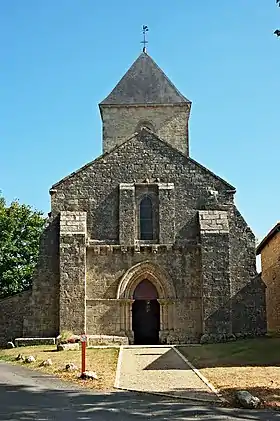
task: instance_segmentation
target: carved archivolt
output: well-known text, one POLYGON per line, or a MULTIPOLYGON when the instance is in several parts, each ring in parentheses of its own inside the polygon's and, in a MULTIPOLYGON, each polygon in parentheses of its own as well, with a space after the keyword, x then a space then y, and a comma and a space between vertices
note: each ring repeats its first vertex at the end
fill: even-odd
POLYGON ((130 268, 123 276, 120 281, 117 293, 117 299, 132 299, 134 291, 138 284, 145 279, 147 279, 156 287, 159 299, 172 299, 176 298, 175 290, 171 280, 169 281, 163 270, 156 265, 148 261, 146 261, 137 264, 130 268))

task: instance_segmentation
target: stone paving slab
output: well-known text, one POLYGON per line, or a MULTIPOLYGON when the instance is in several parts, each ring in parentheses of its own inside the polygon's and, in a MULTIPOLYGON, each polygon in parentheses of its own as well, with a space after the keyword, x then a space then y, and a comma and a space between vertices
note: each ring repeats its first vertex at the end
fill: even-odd
POLYGON ((120 353, 117 373, 115 387, 126 390, 165 394, 180 398, 197 399, 204 401, 218 402, 219 398, 215 392, 207 385, 202 380, 179 354, 171 347, 158 347, 123 347, 120 353))

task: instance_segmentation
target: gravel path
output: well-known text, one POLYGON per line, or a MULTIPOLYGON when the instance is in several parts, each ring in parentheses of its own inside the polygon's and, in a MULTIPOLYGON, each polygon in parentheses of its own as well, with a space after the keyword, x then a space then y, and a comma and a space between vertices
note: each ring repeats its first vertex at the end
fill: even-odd
POLYGON ((129 348, 124 348, 120 354, 118 380, 116 386, 122 389, 166 394, 181 398, 199 399, 209 401, 218 401, 219 399, 216 394, 212 391, 171 347, 131 347, 129 348))

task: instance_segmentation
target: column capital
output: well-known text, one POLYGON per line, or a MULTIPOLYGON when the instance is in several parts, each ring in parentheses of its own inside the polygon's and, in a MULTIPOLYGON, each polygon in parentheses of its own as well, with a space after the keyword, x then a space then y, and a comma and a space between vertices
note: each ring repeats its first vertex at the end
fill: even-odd
POLYGON ((174 304, 176 300, 175 299, 165 298, 160 298, 162 299, 158 299, 159 304, 162 305, 169 305, 174 304))
POLYGON ((121 302, 125 304, 133 304, 135 300, 134 299, 124 298, 126 299, 121 299, 121 302))

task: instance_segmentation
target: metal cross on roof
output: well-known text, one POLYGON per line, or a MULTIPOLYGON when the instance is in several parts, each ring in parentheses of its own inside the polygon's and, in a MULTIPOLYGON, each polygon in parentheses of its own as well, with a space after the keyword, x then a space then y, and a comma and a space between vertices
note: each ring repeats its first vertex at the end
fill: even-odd
POLYGON ((148 27, 149 26, 143 25, 142 29, 143 37, 143 41, 140 42, 143 44, 144 44, 143 51, 145 54, 146 52, 146 46, 148 43, 148 41, 146 39, 146 32, 149 30, 148 27))

